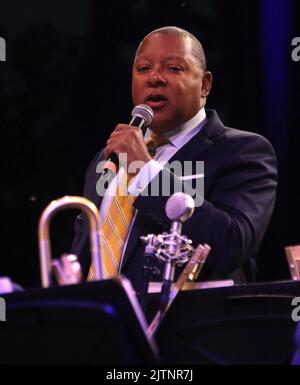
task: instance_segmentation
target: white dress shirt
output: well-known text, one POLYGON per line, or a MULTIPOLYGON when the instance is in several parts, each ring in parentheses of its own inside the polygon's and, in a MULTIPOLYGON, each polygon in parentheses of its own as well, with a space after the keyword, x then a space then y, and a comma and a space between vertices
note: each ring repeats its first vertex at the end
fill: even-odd
MULTIPOLYGON (((165 164, 173 157, 175 153, 179 150, 197 134, 198 134, 207 121, 205 110, 203 107, 194 117, 184 124, 171 132, 165 134, 170 142, 158 148, 153 160, 149 161, 140 171, 134 179, 130 183, 128 190, 131 195, 138 196, 162 169, 165 164)), ((149 138, 152 132, 151 129, 147 129, 145 136, 145 142, 149 138)))
MULTIPOLYGON (((145 164, 137 175, 131 179, 128 191, 132 196, 138 196, 162 169, 165 164, 171 159, 176 152, 180 149, 196 135, 199 133, 207 121, 205 110, 203 107, 194 117, 173 131, 165 134, 168 139, 168 143, 157 148, 154 159, 145 164)), ((120 167, 119 172, 110 184, 102 200, 100 211, 101 222, 102 224, 106 217, 120 179, 125 171, 123 167, 120 167)), ((152 132, 150 128, 148 128, 145 134, 145 142, 149 138, 152 132)), ((128 239, 137 211, 136 211, 130 227, 127 239, 128 239)), ((127 240, 123 251, 123 256, 126 249, 127 242, 127 240)), ((121 268, 122 263, 120 265, 121 268)))

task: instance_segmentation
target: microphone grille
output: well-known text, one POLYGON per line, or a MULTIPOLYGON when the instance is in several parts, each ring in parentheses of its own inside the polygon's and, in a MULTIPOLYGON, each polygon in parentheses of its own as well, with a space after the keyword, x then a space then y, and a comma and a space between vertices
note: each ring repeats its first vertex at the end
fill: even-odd
POLYGON ((184 222, 188 220, 192 215, 194 211, 195 203, 194 205, 194 200, 190 195, 183 193, 174 193, 168 200, 165 208, 166 214, 171 221, 177 221, 184 222))
POLYGON ((135 106, 132 111, 132 117, 138 117, 144 120, 145 120, 145 125, 148 126, 151 124, 153 117, 153 112, 152 108, 145 104, 140 104, 136 106, 135 106))

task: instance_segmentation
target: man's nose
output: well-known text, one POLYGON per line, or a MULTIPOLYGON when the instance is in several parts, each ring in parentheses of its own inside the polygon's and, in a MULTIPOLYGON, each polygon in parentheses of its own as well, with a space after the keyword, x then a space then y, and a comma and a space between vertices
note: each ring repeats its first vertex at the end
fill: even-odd
POLYGON ((158 87, 165 86, 166 84, 166 80, 162 75, 160 71, 156 70, 152 70, 149 74, 148 83, 148 85, 154 87, 158 87))

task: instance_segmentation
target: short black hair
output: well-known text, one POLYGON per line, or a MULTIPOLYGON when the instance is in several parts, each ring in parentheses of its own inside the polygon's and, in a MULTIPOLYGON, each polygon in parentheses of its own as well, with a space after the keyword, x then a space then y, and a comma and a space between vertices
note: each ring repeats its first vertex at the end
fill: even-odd
POLYGON ((166 26, 154 30, 150 32, 150 33, 146 35, 140 44, 136 52, 136 56, 138 52, 140 47, 145 40, 149 37, 155 34, 166 34, 173 35, 184 38, 188 38, 191 40, 192 44, 192 54, 199 64, 202 70, 205 71, 207 70, 206 58, 204 50, 202 45, 200 42, 194 35, 187 31, 181 28, 174 26, 166 26))

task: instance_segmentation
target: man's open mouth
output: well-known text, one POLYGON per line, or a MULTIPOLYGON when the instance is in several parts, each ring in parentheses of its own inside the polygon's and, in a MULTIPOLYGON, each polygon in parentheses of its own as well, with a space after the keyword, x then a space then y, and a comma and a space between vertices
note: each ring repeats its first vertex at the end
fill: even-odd
POLYGON ((166 105, 166 104, 168 100, 166 96, 158 94, 150 94, 146 99, 146 104, 147 104, 152 108, 160 108, 166 105))

